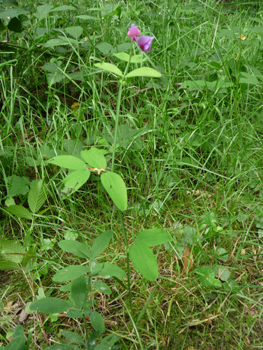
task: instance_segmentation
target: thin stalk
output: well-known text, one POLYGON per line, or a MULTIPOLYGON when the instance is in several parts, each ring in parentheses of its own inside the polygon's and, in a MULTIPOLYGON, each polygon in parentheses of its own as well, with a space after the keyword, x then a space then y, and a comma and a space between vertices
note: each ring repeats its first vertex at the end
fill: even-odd
POLYGON ((118 210, 120 219, 122 226, 124 237, 126 249, 127 263, 127 270, 128 282, 129 300, 130 308, 132 309, 131 291, 130 284, 130 268, 129 249, 127 235, 125 227, 123 220, 123 218, 122 214, 120 210, 118 210))
POLYGON ((118 132, 119 115, 120 111, 121 100, 123 88, 123 86, 125 82, 125 77, 127 73, 130 63, 131 56, 132 52, 132 43, 131 46, 131 53, 122 78, 120 82, 119 83, 119 87, 117 100, 116 113, 115 122, 114 137, 112 155, 112 161, 111 170, 113 173, 114 169, 115 158, 116 148, 116 144, 118 132))

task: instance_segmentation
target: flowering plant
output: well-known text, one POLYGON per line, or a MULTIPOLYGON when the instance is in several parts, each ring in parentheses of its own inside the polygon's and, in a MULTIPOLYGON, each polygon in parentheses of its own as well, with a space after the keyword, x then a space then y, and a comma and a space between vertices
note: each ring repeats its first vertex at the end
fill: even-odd
POLYGON ((138 37, 141 33, 141 32, 135 24, 131 24, 131 26, 128 31, 127 36, 131 37, 132 39, 132 41, 137 41, 138 45, 141 49, 143 51, 150 51, 151 49, 151 44, 154 38, 154 37, 147 36, 143 36, 143 35, 138 38, 138 37))

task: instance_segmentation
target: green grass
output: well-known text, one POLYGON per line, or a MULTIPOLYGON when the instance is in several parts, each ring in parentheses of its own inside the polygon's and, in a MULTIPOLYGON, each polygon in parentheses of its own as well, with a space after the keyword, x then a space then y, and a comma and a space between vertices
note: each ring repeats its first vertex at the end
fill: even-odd
MULTIPOLYGON (((45 161, 59 154, 79 155, 81 150, 95 147, 105 150, 107 169, 111 170, 115 122, 119 85, 116 75, 98 71, 94 65, 99 62, 115 63, 122 71, 126 65, 111 54, 115 52, 130 52, 130 39, 126 36, 130 24, 135 23, 144 35, 155 36, 151 51, 144 53, 134 44, 132 54, 141 54, 147 60, 142 64, 163 73, 160 79, 132 78, 125 83, 121 100, 114 171, 122 177, 128 189, 128 208, 122 215, 129 246, 143 229, 160 228, 171 235, 173 241, 152 249, 158 261, 159 277, 154 283, 144 278, 130 265, 132 307, 129 306, 129 291, 114 279, 105 280, 113 294, 107 295, 93 290, 95 310, 103 316, 106 324, 106 334, 118 334, 120 349, 261 349, 263 340, 262 325, 262 242, 263 236, 262 97, 263 64, 262 59, 262 1, 217 2, 212 0, 162 1, 133 1, 126 2, 107 1, 73 2, 75 10, 44 13, 37 7, 46 3, 24 3, 26 12, 21 18, 22 32, 9 30, 10 42, 5 43, 7 30, 0 28, 0 149, 1 160, 0 183, 1 207, 0 256, 8 260, 2 247, 4 240, 19 241, 24 247, 29 258, 16 269, 7 268, 1 261, 0 292, 1 299, 0 346, 7 346, 22 309, 39 295, 54 296, 68 300, 68 293, 59 291, 62 284, 53 282, 52 277, 60 268, 83 263, 82 259, 60 250, 57 243, 64 239, 74 239, 90 245, 104 230, 114 230, 114 239, 99 260, 115 263, 126 271, 126 249, 122 225, 118 211, 95 174, 76 192, 65 199, 61 199, 62 181, 68 170, 49 164, 45 161), (42 178, 47 186, 47 199, 31 221, 8 213, 10 204, 22 205, 28 209, 28 194, 30 182, 42 178), (221 278, 222 286, 204 285, 196 269, 203 267, 216 268, 230 272, 227 278, 221 278), (83 31, 76 40, 81 43, 55 46, 45 44, 59 36, 73 39, 72 27, 81 27, 83 31), (219 256, 218 249, 225 249, 226 259, 219 256), (92 16, 96 19, 79 19, 79 15, 92 16)), ((61 330, 73 331, 79 334, 84 332, 83 322, 74 318, 30 314, 23 325, 26 336, 37 325, 29 349, 43 349, 57 341, 61 330)), ((5 27, 10 20, 1 20, 5 27)), ((140 68, 140 63, 129 68, 140 68)), ((88 320, 88 331, 93 330, 88 320)))

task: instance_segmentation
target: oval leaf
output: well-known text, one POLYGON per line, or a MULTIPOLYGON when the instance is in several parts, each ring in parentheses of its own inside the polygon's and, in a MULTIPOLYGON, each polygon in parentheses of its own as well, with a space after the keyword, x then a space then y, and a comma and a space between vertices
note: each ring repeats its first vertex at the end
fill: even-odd
POLYGON ((106 160, 101 150, 98 149, 94 147, 93 147, 89 150, 87 150, 81 151, 81 157, 92 167, 94 167, 100 169, 100 168, 105 169, 107 165, 106 160))
POLYGON ((98 312, 94 311, 90 314, 90 320, 93 327, 95 331, 99 331, 100 333, 104 333, 105 331, 105 326, 103 318, 98 312))
POLYGON ((28 196, 28 202, 30 210, 34 213, 37 213, 41 207, 44 203, 47 197, 47 191, 44 183, 43 180, 39 180, 29 191, 28 196))
POLYGON ((72 265, 74 266, 69 266, 59 271, 53 276, 52 280, 56 282, 72 281, 77 278, 83 275, 88 272, 89 272, 89 268, 87 266, 77 265, 72 265))
POLYGON ((93 256, 92 255, 90 248, 84 244, 77 241, 69 240, 63 240, 59 242, 58 245, 61 249, 65 251, 73 254, 79 257, 89 259, 93 256))
POLYGON ((145 244, 141 243, 139 244, 133 244, 130 248, 129 250, 130 254, 130 258, 134 266, 142 275, 142 276, 151 281, 157 280, 158 276, 158 267, 156 259, 153 253, 149 247, 145 244))
POLYGON ((108 63, 102 62, 104 63, 98 63, 94 65, 94 66, 98 68, 115 74, 121 77, 123 76, 123 75, 120 69, 116 66, 114 64, 108 63))
POLYGON ((75 191, 77 190, 89 179, 90 175, 90 171, 89 171, 86 166, 86 169, 83 169, 77 170, 69 174, 63 181, 64 184, 66 188, 74 189, 75 191))
POLYGON ((71 287, 71 299, 75 304, 76 308, 81 309, 84 305, 86 301, 87 295, 87 287, 85 278, 83 274, 81 276, 73 280, 71 287))
POLYGON ((151 247, 159 245, 172 241, 172 238, 166 232, 161 229, 148 229, 143 231, 138 234, 135 240, 135 244, 140 243, 146 244, 149 247, 151 247))
POLYGON ((111 290, 107 285, 107 284, 101 281, 94 281, 93 284, 94 288, 100 292, 105 294, 109 295, 111 294, 111 290))
POLYGON ((73 306, 70 302, 65 300, 53 297, 49 297, 47 298, 43 298, 31 303, 29 307, 31 311, 38 311, 45 314, 49 314, 62 313, 66 311, 73 306))
POLYGON ((107 248, 108 245, 113 236, 113 231, 109 230, 107 231, 106 231, 96 238, 92 246, 92 251, 93 257, 96 257, 107 248))
POLYGON ((80 159, 76 157, 69 155, 62 155, 48 160, 48 163, 52 164, 69 169, 76 170, 86 169, 87 167, 87 165, 80 159))
POLYGON ((117 174, 112 172, 101 173, 101 181, 104 187, 116 206, 122 211, 126 210, 127 208, 127 191, 126 186, 124 182, 121 177, 117 174))
POLYGON ((149 67, 142 67, 137 69, 136 69, 127 74, 126 77, 127 78, 139 76, 144 77, 152 77, 159 78, 163 75, 161 73, 156 70, 149 67))
POLYGON ((100 264, 104 266, 103 267, 99 272, 98 270, 98 275, 106 278, 113 277, 125 278, 126 277, 126 273, 119 267, 113 264, 109 263, 104 263, 106 264, 100 264))
POLYGON ((27 209, 20 205, 12 205, 8 207, 7 206, 6 211, 13 215, 15 215, 20 218, 31 219, 32 219, 32 213, 29 212, 28 209, 27 209))

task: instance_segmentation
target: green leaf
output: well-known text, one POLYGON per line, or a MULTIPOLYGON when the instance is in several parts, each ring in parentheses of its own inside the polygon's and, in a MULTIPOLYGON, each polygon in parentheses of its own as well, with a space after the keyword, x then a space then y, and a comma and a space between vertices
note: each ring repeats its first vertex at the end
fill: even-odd
POLYGON ((58 156, 49 160, 48 159, 48 163, 56 165, 62 167, 74 170, 82 170, 87 169, 87 165, 80 159, 76 157, 69 155, 61 155, 63 156, 58 156))
POLYGON ((82 345, 84 346, 85 344, 81 336, 74 332, 68 331, 63 331, 63 330, 59 333, 63 336, 72 342, 78 345, 82 345))
POLYGON ((104 62, 102 63, 98 63, 94 65, 94 66, 98 68, 112 73, 117 75, 121 77, 123 76, 123 74, 119 68, 113 64, 104 62))
POLYGON ((7 178, 8 183, 12 184, 11 185, 8 191, 8 196, 11 197, 19 195, 25 195, 29 190, 29 186, 30 182, 28 178, 29 177, 23 177, 15 176, 11 177, 11 176, 7 178))
POLYGON ((68 310, 67 315, 68 317, 73 318, 82 318, 83 316, 83 310, 78 309, 74 308, 72 308, 68 310))
POLYGON ((34 213, 37 213, 40 209, 44 203, 47 198, 47 192, 44 181, 43 180, 39 180, 29 191, 28 198, 28 202, 30 210, 34 213))
MULTIPOLYGON (((213 268, 209 266, 202 266, 196 269, 195 268, 195 273, 197 273, 200 283, 204 286, 209 286, 218 285, 217 281, 216 283, 215 274, 213 268)), ((221 287, 221 282, 220 285, 221 287)))
POLYGON ((114 47, 110 44, 106 42, 101 42, 97 44, 96 47, 101 53, 102 51, 102 54, 107 55, 113 48, 114 47))
POLYGON ((126 78, 135 77, 139 76, 140 77, 152 77, 159 78, 163 75, 161 73, 154 69, 147 67, 143 67, 136 69, 132 71, 126 75, 126 78))
POLYGON ((17 264, 11 261, 6 259, 0 254, 0 270, 11 271, 19 270, 20 268, 21 267, 17 264))
POLYGON ((70 43, 68 42, 67 42, 60 37, 61 38, 53 39, 48 40, 44 45, 43 43, 43 47, 52 47, 64 45, 68 45, 70 43))
POLYGON ((225 262, 227 261, 229 256, 227 250, 226 250, 223 248, 218 248, 216 251, 217 255, 218 253, 218 258, 223 261, 225 262))
POLYGON ((217 277, 221 280, 223 281, 227 281, 230 277, 231 273, 230 273, 229 269, 224 266, 215 266, 214 268, 214 272, 217 277))
POLYGON ((72 36, 76 39, 77 39, 81 36, 83 32, 83 28, 79 26, 74 26, 76 27, 69 27, 65 28, 65 32, 72 36))
POLYGON ((32 213, 29 212, 28 209, 27 209, 20 205, 12 205, 8 207, 7 206, 6 211, 13 215, 15 215, 20 218, 31 219, 32 219, 32 213))
POLYGON ((9 30, 14 32, 17 33, 21 33, 23 29, 22 28, 22 22, 17 17, 13 17, 15 18, 12 18, 8 24, 8 28, 9 30))
POLYGON ((242 74, 244 78, 240 78, 239 82, 242 83, 253 85, 259 85, 259 82, 256 76, 249 73, 243 72, 241 72, 241 76, 242 74))
MULTIPOLYGON (((13 333, 13 340, 4 348, 3 346, 3 349, 8 350, 26 350, 26 346, 25 345, 26 339, 24 333, 23 327, 21 325, 17 325, 13 333)), ((2 348, 1 346, 0 349, 2 348)))
POLYGON ((92 167, 100 169, 106 169, 107 164, 106 161, 105 157, 102 151, 94 147, 93 147, 89 150, 87 150, 81 151, 81 157, 88 163, 90 167, 92 167))
POLYGON ((82 309, 86 301, 87 295, 87 288, 86 281, 83 274, 81 276, 73 280, 71 287, 71 298, 75 304, 76 308, 82 309))
POLYGON ((89 268, 87 266, 77 265, 71 265, 73 266, 69 266, 60 270, 53 276, 52 280, 56 282, 59 282, 72 281, 77 278, 89 272, 89 268))
POLYGON ((11 261, 17 264, 21 263, 24 257, 24 249, 22 245, 17 240, 13 240, 1 239, 0 242, 0 252, 3 258, 7 260, 11 261))
POLYGON ((172 241, 172 238, 164 231, 160 229, 148 229, 141 232, 136 236, 135 243, 138 244, 142 243, 147 245, 149 247, 157 246, 168 242, 172 241))
POLYGON ((56 12, 60 11, 59 12, 63 11, 72 10, 76 10, 76 7, 68 5, 61 5, 63 6, 59 6, 54 8, 49 12, 56 12))
POLYGON ((117 58, 126 62, 135 63, 141 63, 147 60, 147 58, 142 58, 142 56, 141 55, 137 55, 131 56, 129 54, 122 52, 118 53, 114 53, 113 56, 117 57, 117 58))
POLYGON ((158 267, 156 259, 153 253, 149 247, 145 244, 141 243, 134 243, 129 249, 130 254, 130 258, 134 266, 142 275, 142 276, 151 281, 157 280, 158 276, 158 267))
POLYGON ((121 177, 117 174, 112 172, 101 173, 101 180, 102 184, 113 201, 116 206, 122 211, 126 210, 127 208, 127 191, 126 186, 124 182, 121 177))
POLYGON ((91 324, 95 331, 99 331, 100 333, 104 333, 105 331, 105 326, 103 318, 98 312, 94 311, 90 314, 90 320, 91 324))
POLYGON ((65 178, 63 180, 63 184, 64 184, 66 188, 73 189, 75 190, 71 192, 71 194, 76 191, 89 179, 90 175, 90 171, 89 171, 86 166, 86 169, 83 169, 77 170, 71 173, 65 178))
POLYGON ((93 284, 94 288, 100 292, 106 294, 106 295, 110 295, 112 291, 111 290, 107 285, 107 284, 101 281, 94 281, 93 284))
POLYGON ((92 246, 92 249, 91 249, 93 257, 97 257, 102 252, 106 249, 110 241, 113 237, 113 231, 109 230, 103 233, 96 238, 92 246))
POLYGON ((68 301, 61 299, 53 297, 47 297, 49 298, 44 298, 34 301, 36 302, 31 303, 29 307, 31 311, 37 311, 44 314, 50 314, 61 313, 65 312, 70 308, 74 306, 68 301))
POLYGON ((105 278, 115 277, 124 278, 126 277, 126 273, 119 267, 113 264, 109 263, 105 263, 103 264, 99 264, 102 265, 102 270, 98 271, 98 275, 101 276, 103 276, 105 278))
POLYGON ((73 254, 79 257, 87 259, 88 257, 88 259, 92 258, 92 253, 89 247, 84 244, 77 241, 69 240, 63 240, 59 242, 58 245, 61 249, 65 251, 73 254))

